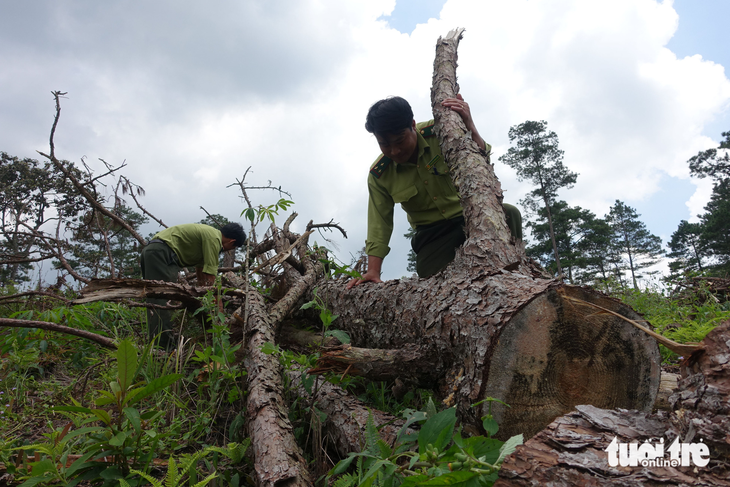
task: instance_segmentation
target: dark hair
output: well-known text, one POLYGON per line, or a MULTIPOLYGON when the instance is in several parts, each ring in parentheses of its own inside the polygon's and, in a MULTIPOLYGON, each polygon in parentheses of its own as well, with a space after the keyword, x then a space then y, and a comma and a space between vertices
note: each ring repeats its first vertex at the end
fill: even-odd
POLYGON ((235 240, 235 246, 239 247, 243 246, 246 242, 246 235, 242 227, 239 223, 229 223, 221 228, 221 232, 224 237, 235 240))
POLYGON ((367 114, 365 128, 369 133, 378 134, 397 134, 401 132, 405 129, 410 128, 414 119, 411 107, 405 99, 397 96, 393 96, 376 102, 370 108, 367 114))

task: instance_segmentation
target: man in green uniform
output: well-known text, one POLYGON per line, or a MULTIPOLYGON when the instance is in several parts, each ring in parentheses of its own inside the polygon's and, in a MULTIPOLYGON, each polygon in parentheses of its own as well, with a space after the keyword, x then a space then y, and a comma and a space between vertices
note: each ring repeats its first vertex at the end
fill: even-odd
MULTIPOLYGON (((199 286, 210 286, 214 284, 217 273, 220 253, 245 245, 246 235, 241 225, 237 223, 229 223, 219 230, 208 225, 200 224, 184 224, 171 227, 157 233, 142 251, 141 264, 143 278, 149 280, 159 280, 176 283, 181 267, 195 267, 199 286)), ((150 342, 160 333, 159 347, 169 350, 172 346, 171 312, 166 310, 147 308, 148 332, 150 342)), ((164 306, 168 301, 164 299, 148 299, 147 302, 164 306)))
MULTIPOLYGON (((438 139, 433 132, 433 121, 416 124, 408 101, 398 96, 377 101, 369 110, 365 127, 368 132, 373 133, 382 151, 381 155, 371 167, 368 182, 369 199, 366 250, 368 257, 368 269, 361 279, 350 280, 348 288, 366 282, 382 282, 380 278, 383 259, 391 251, 388 245, 393 229, 393 211, 395 203, 400 203, 416 233, 412 240, 412 246, 417 258, 417 272, 420 277, 428 277, 436 273, 453 260, 456 249, 465 241, 463 212, 458 195, 442 153, 438 139)), ((468 105, 458 94, 456 98, 445 99, 441 104, 459 113, 476 144, 488 153, 491 149, 477 132, 468 105)), ((503 204, 508 225, 515 239, 521 239, 521 218, 518 208, 503 204)))

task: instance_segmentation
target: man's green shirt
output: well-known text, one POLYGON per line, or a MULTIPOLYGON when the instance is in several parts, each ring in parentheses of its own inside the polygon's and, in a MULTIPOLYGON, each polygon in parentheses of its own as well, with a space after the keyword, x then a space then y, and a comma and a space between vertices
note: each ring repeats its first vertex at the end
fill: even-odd
POLYGON ((181 224, 166 229, 156 234, 154 238, 162 240, 174 251, 183 267, 192 267, 201 268, 204 273, 213 275, 217 274, 220 252, 222 248, 222 236, 221 231, 205 224, 181 224))
MULTIPOLYGON (((418 155, 416 164, 405 163, 399 164, 381 154, 372 166, 368 178, 369 203, 368 208, 368 228, 365 254, 383 258, 390 252, 389 243, 393 229, 393 213, 395 203, 400 203, 412 227, 434 223, 459 216, 463 213, 458 194, 441 151, 438 139, 432 131, 434 121, 417 123, 418 155)), ((487 152, 492 148, 487 143, 487 152)))

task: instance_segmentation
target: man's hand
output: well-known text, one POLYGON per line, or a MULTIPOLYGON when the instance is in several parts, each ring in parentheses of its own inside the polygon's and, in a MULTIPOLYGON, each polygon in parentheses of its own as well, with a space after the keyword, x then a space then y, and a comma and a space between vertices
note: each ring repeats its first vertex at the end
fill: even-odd
POLYGON ((215 275, 204 273, 201 268, 196 268, 196 272, 197 282, 198 286, 206 287, 211 286, 215 283, 215 275))
POLYGON ((359 279, 353 279, 348 282, 347 289, 349 289, 362 283, 367 282, 381 283, 382 281, 380 277, 383 258, 368 255, 368 269, 364 275, 359 279))
POLYGON ((486 150, 486 144, 479 134, 474 123, 469 106, 464 100, 461 94, 457 94, 456 98, 448 98, 442 101, 441 105, 459 113, 466 127, 472 134, 472 139, 476 142, 478 146, 484 150, 486 150))

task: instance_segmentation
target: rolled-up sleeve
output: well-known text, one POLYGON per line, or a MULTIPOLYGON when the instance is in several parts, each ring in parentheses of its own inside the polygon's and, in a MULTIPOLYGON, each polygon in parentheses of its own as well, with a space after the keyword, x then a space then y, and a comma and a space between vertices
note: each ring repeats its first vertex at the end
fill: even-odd
POLYGON ((216 275, 218 270, 219 255, 222 245, 222 240, 219 236, 215 238, 205 235, 202 240, 202 249, 203 262, 202 271, 207 274, 216 275))
POLYGON ((368 177, 368 191, 369 195, 368 208, 368 218, 366 248, 366 254, 378 257, 383 258, 388 254, 390 250, 389 243, 393 229, 393 223, 394 201, 390 194, 379 184, 377 179, 371 173, 368 177))

